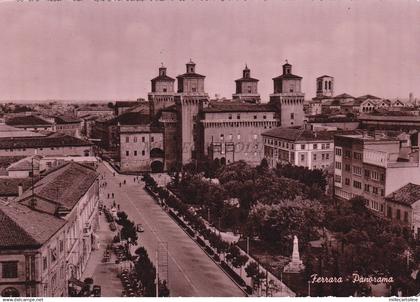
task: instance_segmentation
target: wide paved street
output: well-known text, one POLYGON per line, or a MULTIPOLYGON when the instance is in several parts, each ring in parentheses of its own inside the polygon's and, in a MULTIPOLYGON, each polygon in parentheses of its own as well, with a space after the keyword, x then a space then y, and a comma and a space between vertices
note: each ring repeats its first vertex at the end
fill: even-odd
POLYGON ((203 297, 210 296, 239 297, 245 295, 230 279, 199 247, 155 202, 143 189, 143 183, 139 184, 134 182, 134 176, 114 175, 102 162, 97 171, 104 175, 108 184, 103 195, 105 203, 109 206, 112 202, 112 198, 107 199, 107 192, 114 192, 116 202, 128 215, 130 220, 143 224, 145 232, 140 234, 140 244, 146 248, 151 259, 155 261, 158 242, 168 242, 168 262, 169 286, 172 297, 181 296, 186 297, 190 296, 203 297), (126 185, 118 186, 126 179, 126 185))

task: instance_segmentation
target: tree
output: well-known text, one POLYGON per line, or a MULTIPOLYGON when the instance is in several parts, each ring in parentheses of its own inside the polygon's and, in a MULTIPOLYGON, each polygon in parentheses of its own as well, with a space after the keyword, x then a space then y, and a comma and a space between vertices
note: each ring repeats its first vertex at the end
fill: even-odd
POLYGON ((261 281, 264 279, 265 275, 261 270, 260 272, 259 264, 258 264, 255 262, 250 262, 245 269, 247 276, 251 278, 253 287, 255 288, 256 286, 259 290, 261 283, 261 281))
POLYGON ((115 106, 113 102, 108 102, 107 107, 111 109, 113 109, 115 106))

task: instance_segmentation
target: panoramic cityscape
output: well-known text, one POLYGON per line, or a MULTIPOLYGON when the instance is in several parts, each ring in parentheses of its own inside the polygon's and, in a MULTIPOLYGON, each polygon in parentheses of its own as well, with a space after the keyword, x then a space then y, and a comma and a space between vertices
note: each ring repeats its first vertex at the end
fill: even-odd
POLYGON ((303 2, 195 3, 188 9, 184 4, 164 1, 164 5, 87 3, 0 3, 0 26, 17 19, 0 38, 0 246, 0 297, 408 297, 420 294, 420 90, 418 26, 420 11, 415 1, 397 5, 394 1, 340 2, 303 2), (387 45, 387 34, 399 33, 399 45, 387 45), (319 20, 315 25, 299 24, 308 19, 319 20), (190 33, 181 36, 176 25, 190 33), (366 12, 372 12, 370 22, 365 22, 366 12), (384 16, 395 18, 391 27, 384 16), (371 11, 380 2, 379 10, 371 11), (220 23, 213 21, 220 14, 220 23))

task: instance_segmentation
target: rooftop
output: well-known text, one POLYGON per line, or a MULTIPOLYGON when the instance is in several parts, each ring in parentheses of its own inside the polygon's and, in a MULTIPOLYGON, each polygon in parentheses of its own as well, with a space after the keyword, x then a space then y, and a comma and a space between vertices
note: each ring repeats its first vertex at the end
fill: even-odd
POLYGON ((68 147, 91 146, 91 143, 77 138, 72 136, 70 136, 63 134, 55 133, 48 136, 40 137, 27 137, 9 138, 5 138, 0 140, 0 149, 11 149, 32 148, 55 147, 68 147))
POLYGON ((7 168, 12 164, 17 162, 26 157, 24 156, 0 156, 0 168, 6 169, 7 168))
POLYGON ((389 201, 398 203, 409 206, 416 202, 420 200, 420 185, 415 184, 411 183, 408 183, 408 184, 404 186, 385 197, 386 200, 389 201))
POLYGON ((20 137, 37 137, 44 136, 43 134, 36 132, 29 131, 22 129, 14 127, 4 124, 0 124, 0 138, 20 137))
POLYGON ((205 78, 205 76, 194 72, 195 73, 185 73, 181 75, 178 75, 177 78, 205 78))
POLYGON ((356 98, 346 93, 345 93, 332 97, 335 99, 339 99, 350 98, 354 99, 356 98))
MULTIPOLYGON (((91 168, 74 162, 69 162, 57 168, 52 170, 36 183, 34 187, 34 193, 37 197, 55 202, 62 208, 68 210, 72 209, 93 184, 96 180, 99 174, 91 168)), ((22 201, 33 195, 31 190, 27 190, 18 200, 22 201)))
POLYGON ((23 190, 27 190, 31 187, 32 179, 30 178, 0 178, 0 196, 7 197, 17 197, 19 192, 18 188, 21 183, 23 187, 23 190))
POLYGON ((263 132, 262 135, 264 136, 268 136, 287 140, 292 141, 320 141, 333 140, 334 136, 338 132, 334 131, 314 131, 302 129, 290 128, 279 127, 263 132))
POLYGON ((273 80, 286 79, 302 79, 302 77, 296 75, 289 73, 291 74, 283 74, 277 77, 273 78, 273 80))
POLYGON ((61 228, 66 224, 65 220, 57 218, 57 217, 36 211, 17 203, 4 203, 0 201, 0 248, 2 249, 38 247, 47 241, 61 228))
POLYGON ((166 75, 160 75, 156 77, 151 80, 152 82, 159 81, 165 81, 174 82, 175 80, 175 79, 166 75))
POLYGON ((271 105, 267 104, 256 104, 246 103, 238 101, 210 101, 208 107, 202 110, 206 113, 229 112, 274 112, 275 108, 271 105))
POLYGON ((56 124, 64 124, 75 123, 79 123, 82 121, 79 119, 77 119, 70 116, 60 115, 62 116, 59 116, 55 117, 55 120, 56 124))
POLYGON ((33 115, 29 115, 27 116, 18 116, 12 117, 7 119, 6 122, 7 125, 16 126, 33 126, 40 125, 47 126, 52 124, 48 122, 39 117, 33 115))

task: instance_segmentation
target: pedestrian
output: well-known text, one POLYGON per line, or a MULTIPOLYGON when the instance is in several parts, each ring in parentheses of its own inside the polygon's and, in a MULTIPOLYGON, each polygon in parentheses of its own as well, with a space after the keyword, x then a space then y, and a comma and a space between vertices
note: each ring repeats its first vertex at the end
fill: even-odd
POLYGON ((124 184, 126 184, 126 180, 124 178, 124 184))
POLYGON ((115 172, 113 172, 113 176, 115 176, 115 172))
POLYGON ((108 192, 107 196, 108 200, 110 198, 110 194, 108 192))
POLYGON ((119 187, 121 187, 121 181, 119 184, 119 187))
MULTIPOLYGON (((114 198, 114 193, 112 193, 112 198, 114 198)), ((114 203, 115 205, 115 202, 114 203)))
POLYGON ((136 178, 135 176, 133 181, 134 181, 135 184, 136 180, 136 178))
POLYGON ((117 206, 118 212, 120 209, 120 205, 118 203, 117 206))

